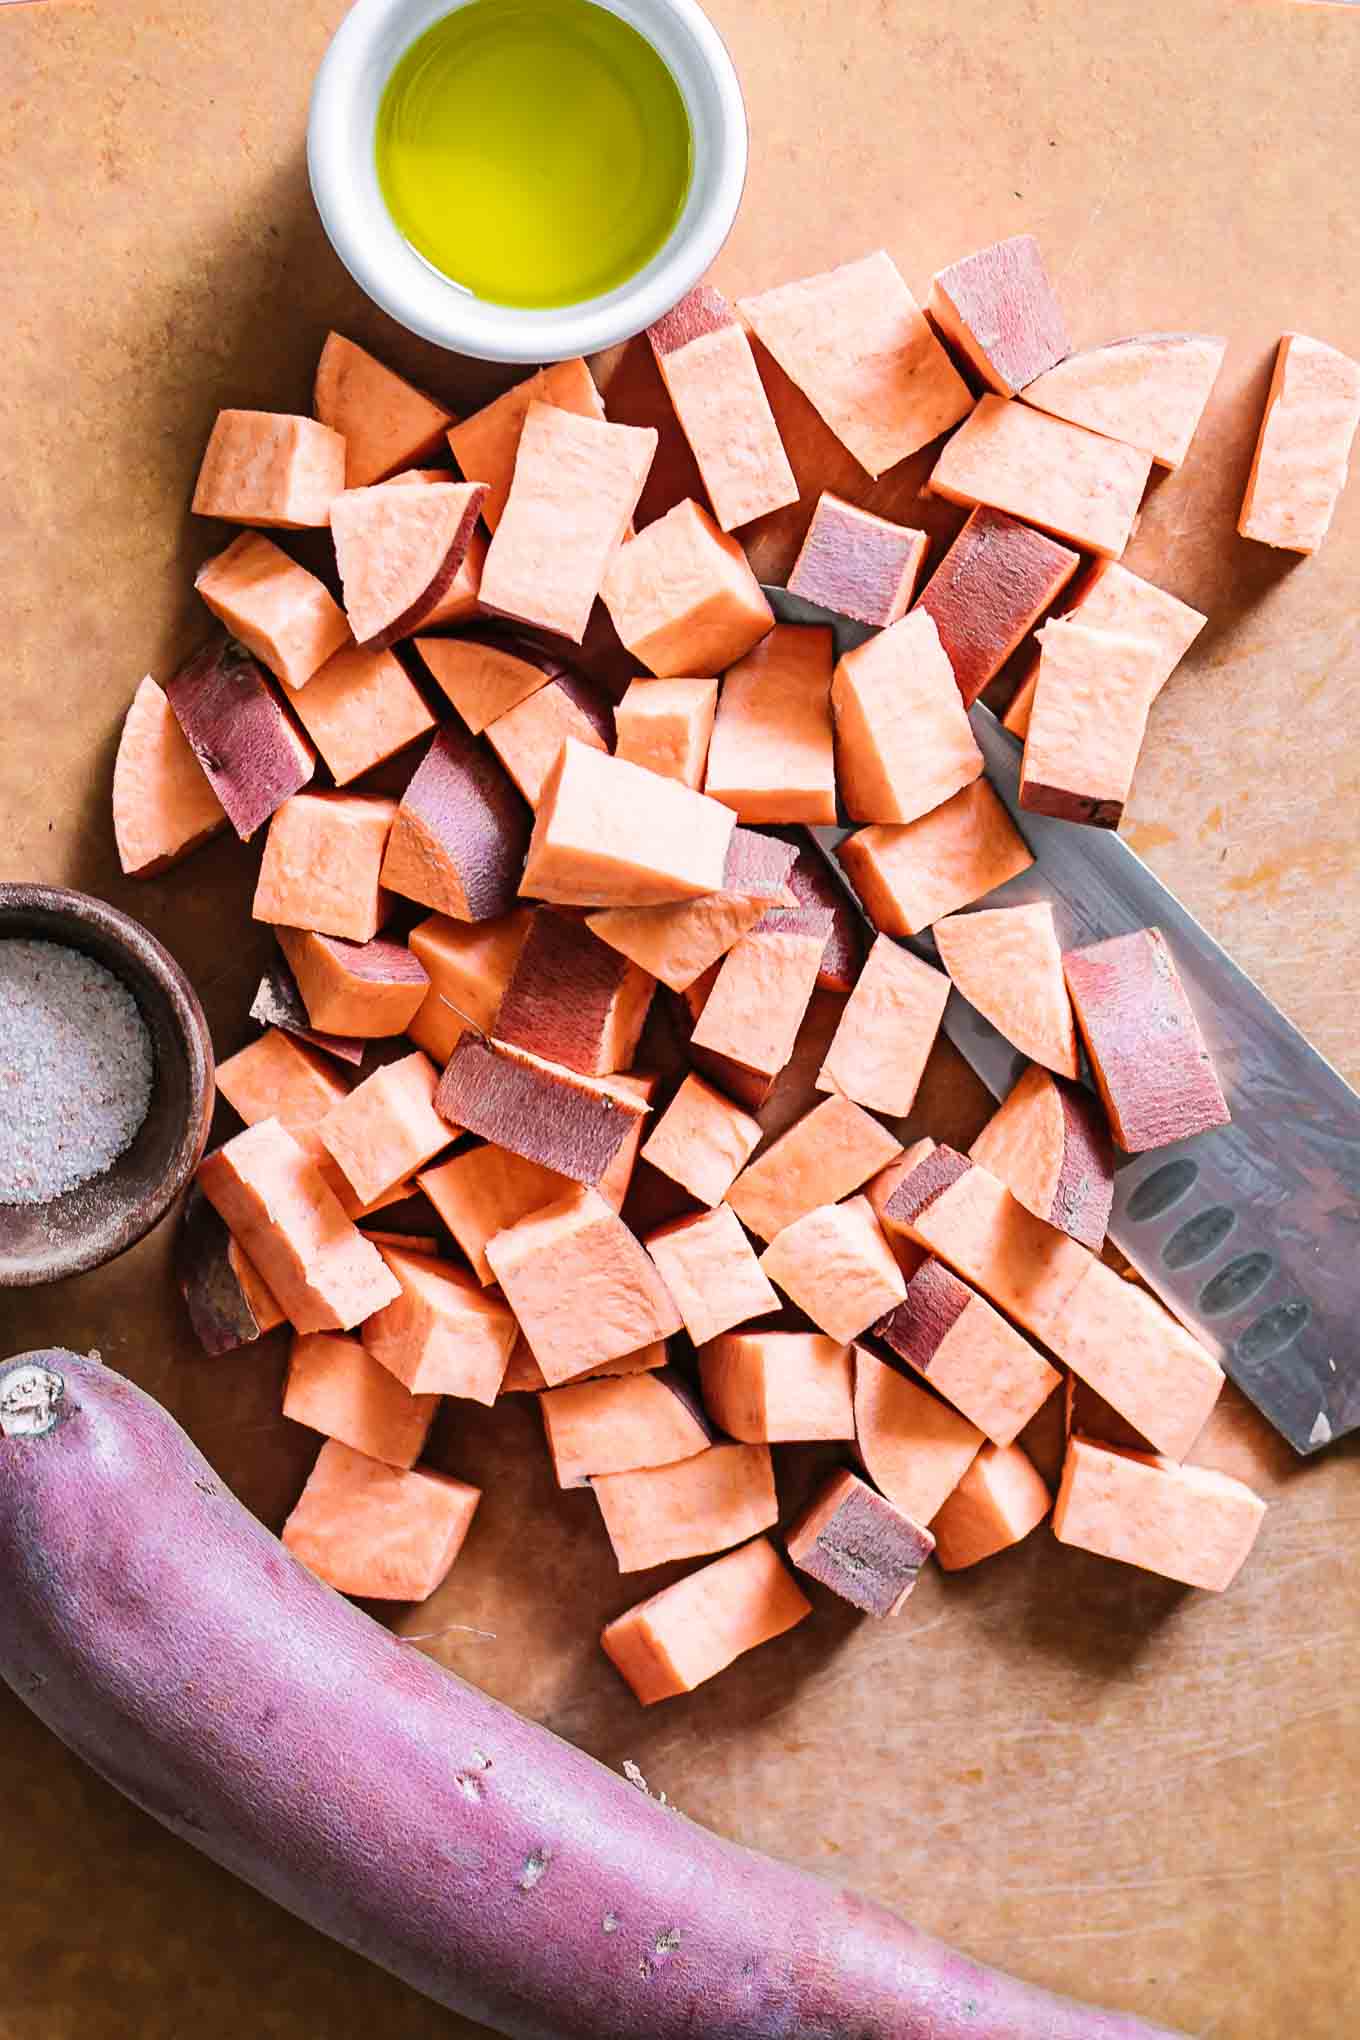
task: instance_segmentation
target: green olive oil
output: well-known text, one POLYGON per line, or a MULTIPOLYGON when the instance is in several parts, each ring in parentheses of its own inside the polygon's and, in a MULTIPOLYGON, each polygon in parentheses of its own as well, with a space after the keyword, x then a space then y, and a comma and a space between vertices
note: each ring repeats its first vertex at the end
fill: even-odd
POLYGON ((376 128, 376 166, 384 199, 399 230, 419 254, 448 277, 490 303, 536 309, 574 305, 625 283, 660 250, 683 212, 692 173, 692 139, 687 112, 673 75, 651 44, 628 23, 589 0, 472 0, 431 27, 403 56, 384 91, 376 128))

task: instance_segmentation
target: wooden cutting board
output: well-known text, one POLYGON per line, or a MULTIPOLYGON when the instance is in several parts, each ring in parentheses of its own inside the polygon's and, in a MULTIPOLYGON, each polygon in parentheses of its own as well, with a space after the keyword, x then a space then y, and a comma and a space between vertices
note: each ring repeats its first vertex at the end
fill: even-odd
MULTIPOLYGON (((404 1623, 440 1659, 616 1764, 630 1757, 690 1815, 868 1891, 999 1964, 1217 2040, 1333 2040, 1360 2027, 1360 1860, 1352 1792, 1360 1751, 1356 1444, 1300 1468, 1237 1399, 1228 1397, 1201 1455, 1254 1479, 1273 1503, 1255 1560, 1227 1598, 1199 1596, 1035 1538, 969 1575, 928 1578, 896 1622, 874 1626, 834 1606, 693 1697, 642 1713, 596 1648, 598 1627, 636 1596, 616 1575, 588 1495, 556 1493, 530 1403, 449 1415, 438 1456, 487 1492, 470 1546, 444 1591, 404 1623)), ((1353 1082, 1360 1078, 1353 1014, 1360 975, 1360 750, 1360 482, 1317 561, 1300 564, 1237 540, 1232 531, 1276 337, 1291 326, 1360 352, 1360 217, 1354 205, 1360 16, 1346 8, 1175 0, 712 0, 751 99, 753 165, 742 218, 714 274, 729 291, 755 290, 886 244, 918 292, 943 262, 1011 231, 1039 234, 1080 344, 1153 328, 1226 333, 1228 360, 1191 459, 1154 491, 1129 560, 1213 618, 1158 707, 1127 830, 1132 842, 1353 1082)), ((191 971, 224 1054, 241 1045, 262 941, 246 920, 255 857, 222 840, 168 877, 137 886, 118 876, 107 815, 120 715, 144 670, 165 678, 203 629, 191 572, 222 535, 185 514, 199 452, 219 404, 305 409, 319 342, 334 323, 464 408, 498 383, 399 334, 362 299, 326 246, 306 193, 302 143, 310 76, 343 10, 339 0, 38 0, 0 8, 0 243, 9 253, 0 419, 6 710, 0 742, 0 876, 74 883, 138 913, 191 971)), ((0 1822, 7 1867, 0 1987, 3 2040, 227 2040, 242 2032, 299 2040, 371 2030, 408 2040, 473 2031, 292 1922, 181 1847, 85 1773, 8 1696, 0 1700, 0 1822)), ((278 1417, 282 1351, 276 1339, 224 1361, 195 1356, 171 1290, 165 1228, 115 1267, 42 1293, 0 1296, 0 1353, 54 1341, 98 1349, 168 1403, 250 1505, 278 1524, 299 1488, 316 1442, 278 1417)), ((867 491, 794 394, 772 377, 800 471, 907 514, 921 463, 867 491)), ((986 1109, 974 1084, 938 1061, 921 1123, 966 1141, 986 1109)), ((646 413, 657 393, 635 351, 610 369, 621 414, 646 413)), ((787 566, 797 519, 756 535, 762 573, 787 566)), ((803 1448, 784 1454, 783 1501, 796 1503, 821 1462, 803 1448)), ((686 484, 676 456, 653 497, 686 484)))

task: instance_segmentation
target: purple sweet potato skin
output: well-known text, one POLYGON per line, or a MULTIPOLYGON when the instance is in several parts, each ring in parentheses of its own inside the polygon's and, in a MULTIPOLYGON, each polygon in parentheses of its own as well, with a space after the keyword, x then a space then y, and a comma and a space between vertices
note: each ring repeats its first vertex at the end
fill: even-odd
POLYGON ((193 655, 166 686, 166 694, 176 718, 238 836, 246 841, 284 802, 312 780, 316 757, 253 656, 233 639, 219 634, 193 655))
POLYGON ((227 1254, 231 1234, 196 1184, 189 1190, 176 1241, 175 1257, 176 1277, 196 1337, 205 1353, 216 1357, 259 1339, 262 1330, 227 1254))
MULTIPOLYGON (((464 897, 467 919, 477 921, 498 917, 516 903, 533 817, 499 761, 486 746, 460 726, 443 725, 406 789, 392 834, 397 845, 408 831, 413 843, 423 841, 432 868, 448 867, 464 897)), ((422 902, 442 909, 449 903, 441 895, 422 902)), ((422 860, 411 855, 406 864, 417 867, 422 860)))
POLYGON ((286 960, 280 955, 272 962, 261 980, 250 1009, 250 1017, 265 1027, 274 1026, 303 1040, 349 1065, 358 1066, 362 1061, 366 1044, 359 1038, 333 1035, 310 1027, 305 1005, 286 960))
POLYGON ((708 1834, 574 1749, 445 1672, 310 1576, 231 1496, 171 1417, 129 1382, 96 1362, 52 1349, 0 1367, 0 1569, 7 1584, 0 1675, 69 1748, 173 1832, 295 1914, 447 2006, 521 2040, 1147 2040, 1154 2028, 1055 1999, 968 1961, 873 1904, 708 1834), (44 1369, 56 1405, 41 1435, 11 1427, 17 1366, 44 1369))

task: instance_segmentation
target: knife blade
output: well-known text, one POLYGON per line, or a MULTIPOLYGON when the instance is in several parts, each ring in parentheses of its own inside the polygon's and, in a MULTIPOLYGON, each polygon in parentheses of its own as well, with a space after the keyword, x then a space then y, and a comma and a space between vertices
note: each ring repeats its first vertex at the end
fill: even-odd
MULTIPOLYGON (((1118 1157, 1109 1236, 1156 1294, 1209 1349, 1234 1381, 1299 1454, 1308 1455, 1360 1426, 1360 1098, 1117 834, 1038 816, 1018 806, 1020 743, 979 703, 970 715, 989 779, 1036 859, 1031 868, 987 898, 987 906, 1049 901, 1064 949, 1154 925, 1165 935, 1215 1062, 1233 1116, 1230 1125, 1142 1155, 1118 1157)), ((944 1030, 994 1096, 1004 1098, 1024 1068, 1024 1058, 954 990, 945 1011, 944 1030)), ((830 624, 838 656, 874 633, 772 586, 765 592, 782 622, 830 624)), ((847 829, 810 830, 848 897, 856 898, 833 853, 847 829)), ((907 945, 938 962, 933 941, 921 936, 907 945)))

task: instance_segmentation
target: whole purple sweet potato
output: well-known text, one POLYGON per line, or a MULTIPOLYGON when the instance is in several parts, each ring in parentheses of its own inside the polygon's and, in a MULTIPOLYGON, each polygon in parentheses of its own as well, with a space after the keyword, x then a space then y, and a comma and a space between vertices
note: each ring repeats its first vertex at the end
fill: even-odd
POLYGON ((174 1832, 301 1917, 447 2005, 521 2040, 1035 2040, 1152 2040, 1152 2027, 1058 1999, 972 1963, 870 1902, 712 1836, 550 1734, 439 1669, 314 1579, 235 1501, 165 1410, 100 1363, 55 1348, 0 1365, 0 1676, 76 1753, 174 1832))

